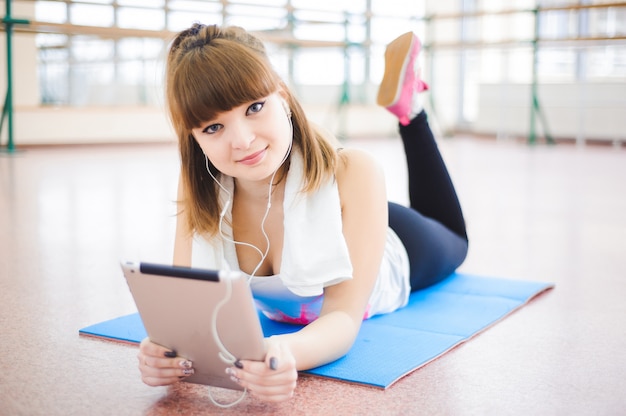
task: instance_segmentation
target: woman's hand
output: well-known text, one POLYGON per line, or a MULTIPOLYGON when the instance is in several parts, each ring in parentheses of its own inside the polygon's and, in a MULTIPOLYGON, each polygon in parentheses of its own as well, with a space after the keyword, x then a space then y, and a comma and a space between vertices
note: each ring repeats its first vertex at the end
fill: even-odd
POLYGON ((268 349, 265 361, 254 361, 242 360, 237 362, 234 367, 229 367, 226 371, 230 375, 232 380, 248 390, 249 393, 264 401, 273 402, 278 402, 286 400, 293 396, 298 375, 296 368, 296 363, 293 355, 284 344, 268 341, 268 349))
POLYGON ((141 373, 142 381, 146 384, 152 386, 164 386, 169 385, 177 381, 194 373, 193 364, 188 360, 176 356, 176 353, 152 342, 146 337, 141 343, 137 357, 139 362, 139 369, 141 373))

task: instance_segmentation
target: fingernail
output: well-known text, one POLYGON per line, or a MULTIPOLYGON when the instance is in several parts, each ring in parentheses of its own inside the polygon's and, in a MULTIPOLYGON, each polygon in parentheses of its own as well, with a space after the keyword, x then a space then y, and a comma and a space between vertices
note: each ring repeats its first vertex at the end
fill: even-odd
POLYGON ((234 369, 230 367, 229 367, 225 369, 226 374, 230 376, 230 379, 234 382, 238 384, 240 383, 240 379, 236 376, 236 373, 234 369))
POLYGON ((194 374, 195 370, 192 368, 187 368, 183 369, 183 373, 186 377, 187 376, 194 374))
POLYGON ((188 360, 182 360, 179 362, 179 366, 182 368, 188 369, 192 368, 192 362, 188 360))
POLYGON ((165 353, 164 351, 164 356, 168 358, 175 358, 177 356, 177 352, 175 351, 166 351, 165 353))
POLYGON ((242 363, 238 360, 234 362, 234 366, 240 369, 243 369, 244 367, 242 363))
POLYGON ((271 357, 269 361, 269 368, 272 370, 276 370, 278 365, 277 360, 275 357, 271 357))

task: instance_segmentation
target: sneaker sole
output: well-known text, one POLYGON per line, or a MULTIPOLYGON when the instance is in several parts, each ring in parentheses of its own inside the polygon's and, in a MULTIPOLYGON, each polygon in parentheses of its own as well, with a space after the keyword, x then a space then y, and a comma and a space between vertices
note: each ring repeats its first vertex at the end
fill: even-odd
POLYGON ((411 31, 402 35, 388 45, 385 54, 385 71, 378 91, 377 100, 378 105, 384 107, 388 107, 394 104, 398 100, 402 88, 401 79, 406 70, 406 66, 410 58, 410 53, 414 36, 411 31))

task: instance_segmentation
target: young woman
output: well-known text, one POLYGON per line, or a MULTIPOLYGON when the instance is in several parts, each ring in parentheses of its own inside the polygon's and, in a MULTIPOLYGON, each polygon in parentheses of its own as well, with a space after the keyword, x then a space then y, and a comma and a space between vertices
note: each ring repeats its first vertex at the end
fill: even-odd
MULTIPOLYGON (((383 174, 374 159, 363 151, 341 149, 333 138, 309 122, 300 105, 272 67, 261 42, 242 28, 195 25, 177 35, 168 54, 166 88, 170 116, 178 137, 182 168, 179 190, 179 208, 174 257, 176 265, 235 269, 246 273, 259 308, 271 319, 306 324, 299 332, 267 338, 267 354, 264 362, 239 361, 227 370, 233 380, 264 401, 281 401, 293 396, 298 372, 336 360, 348 352, 359 330, 362 320, 377 314, 389 313, 406 305, 410 292, 432 285, 453 272, 463 262, 468 248, 465 226, 457 196, 420 104, 418 94, 427 88, 413 69, 421 45, 413 33, 404 34, 387 47, 385 73, 378 96, 378 103, 398 116, 408 164, 410 208, 387 202, 383 174)), ((194 372, 192 363, 145 339, 141 344, 138 359, 143 381, 150 385, 168 385, 194 372)))

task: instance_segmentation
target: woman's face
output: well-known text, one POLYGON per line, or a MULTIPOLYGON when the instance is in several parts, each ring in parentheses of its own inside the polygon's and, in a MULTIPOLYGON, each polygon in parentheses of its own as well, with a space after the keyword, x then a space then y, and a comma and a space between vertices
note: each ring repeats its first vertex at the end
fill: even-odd
POLYGON ((266 97, 242 105, 224 113, 219 113, 214 119, 206 121, 198 128, 192 130, 193 135, 205 154, 216 168, 224 174, 242 181, 266 181, 280 167, 290 146, 292 138, 292 130, 285 102, 280 94, 276 92, 266 97))

